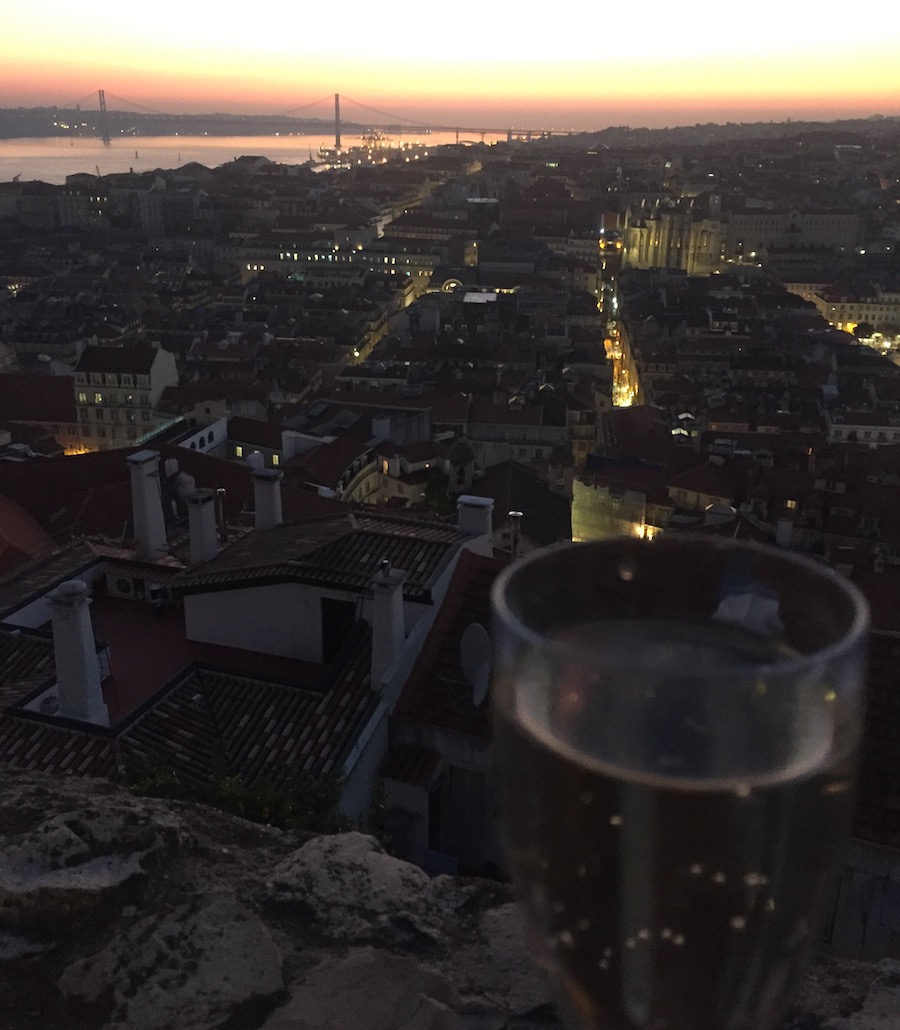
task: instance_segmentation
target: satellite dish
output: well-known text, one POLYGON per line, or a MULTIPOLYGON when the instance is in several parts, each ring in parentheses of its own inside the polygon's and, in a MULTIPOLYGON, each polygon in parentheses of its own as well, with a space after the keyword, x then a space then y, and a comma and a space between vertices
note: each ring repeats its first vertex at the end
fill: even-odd
POLYGON ((486 698, 490 679, 490 666, 487 663, 479 668, 473 688, 472 700, 475 707, 481 707, 486 698))
POLYGON ((464 632, 460 644, 460 660, 463 673, 467 681, 473 688, 472 700, 476 707, 480 706, 486 698, 489 681, 492 655, 490 638, 484 627, 479 623, 471 623, 464 632))

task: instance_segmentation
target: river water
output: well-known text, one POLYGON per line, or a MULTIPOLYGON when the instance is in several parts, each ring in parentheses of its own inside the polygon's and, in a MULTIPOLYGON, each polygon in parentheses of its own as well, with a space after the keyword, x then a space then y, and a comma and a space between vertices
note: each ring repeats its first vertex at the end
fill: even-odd
MULTIPOLYGON (((82 172, 107 174, 132 170, 138 172, 176 168, 193 161, 214 168, 245 155, 261 155, 279 163, 302 164, 316 155, 319 147, 334 147, 334 135, 311 135, 225 137, 197 136, 133 137, 114 139, 108 146, 93 138, 46 138, 0 139, 0 182, 7 182, 17 177, 22 181, 37 180, 58 185, 64 184, 67 176, 82 172)), ((423 136, 397 134, 390 137, 390 145, 427 143, 429 147, 457 142, 454 132, 434 132, 423 136)), ((343 134, 342 144, 345 149, 361 145, 361 136, 343 134)), ((484 142, 489 144, 507 138, 497 134, 485 134, 484 142)), ((480 137, 464 142, 481 142, 480 137)))

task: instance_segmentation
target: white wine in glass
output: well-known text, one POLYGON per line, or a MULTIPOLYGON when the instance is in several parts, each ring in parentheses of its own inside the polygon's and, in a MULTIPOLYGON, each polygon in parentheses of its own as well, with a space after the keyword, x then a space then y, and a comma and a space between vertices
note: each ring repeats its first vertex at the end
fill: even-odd
POLYGON ((618 540, 545 549, 511 565, 495 583, 493 701, 503 817, 510 868, 525 910, 536 955, 549 972, 566 1022, 575 1030, 768 1030, 781 1020, 817 937, 824 908, 832 894, 850 825, 856 754, 860 735, 867 609, 857 590, 825 566, 766 547, 672 534, 652 541, 618 540))

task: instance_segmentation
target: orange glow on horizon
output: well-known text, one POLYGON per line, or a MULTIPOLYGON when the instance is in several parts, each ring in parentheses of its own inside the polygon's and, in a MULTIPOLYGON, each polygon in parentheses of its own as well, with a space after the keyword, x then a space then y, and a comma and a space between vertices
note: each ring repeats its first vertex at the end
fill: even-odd
POLYGON ((31 9, 19 4, 6 14, 0 46, 0 106, 66 106, 80 100, 83 107, 96 109, 97 89, 105 89, 109 107, 200 113, 306 114, 327 120, 333 115, 333 92, 341 92, 347 119, 370 120, 362 104, 399 117, 433 123, 597 129, 613 124, 660 126, 715 121, 797 120, 900 115, 900 28, 892 0, 871 0, 866 18, 835 20, 773 0, 760 0, 740 23, 724 18, 720 4, 697 0, 688 17, 651 2, 647 15, 650 31, 636 32, 633 17, 622 11, 577 11, 538 27, 513 0, 498 0, 468 19, 418 9, 406 20, 360 0, 345 0, 340 9, 286 8, 255 23, 251 12, 213 17, 208 8, 160 0, 137 16, 119 2, 96 0, 89 12, 52 0, 31 9))

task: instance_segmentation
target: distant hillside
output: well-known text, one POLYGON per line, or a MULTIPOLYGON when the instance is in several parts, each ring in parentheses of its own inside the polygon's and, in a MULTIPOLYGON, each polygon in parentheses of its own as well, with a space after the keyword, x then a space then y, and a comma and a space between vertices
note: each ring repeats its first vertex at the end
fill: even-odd
MULTIPOLYGON (((577 146, 595 139, 599 144, 609 146, 659 146, 665 144, 717 143, 753 139, 777 139, 807 134, 833 134, 836 142, 852 142, 859 139, 884 139, 900 136, 900 116, 874 115, 868 118, 825 122, 797 121, 716 124, 712 123, 652 129, 644 127, 616 126, 564 136, 552 136, 553 142, 568 140, 577 146)), ((329 119, 219 113, 174 115, 110 110, 106 115, 110 137, 133 136, 206 135, 219 137, 288 134, 320 134, 332 131, 333 121, 329 119)), ((103 136, 100 110, 43 107, 39 108, 0 108, 0 138, 99 137, 103 136)), ((371 125, 342 120, 342 129, 351 134, 367 131, 371 125)), ((405 126, 382 126, 388 131, 400 131, 405 126)))

